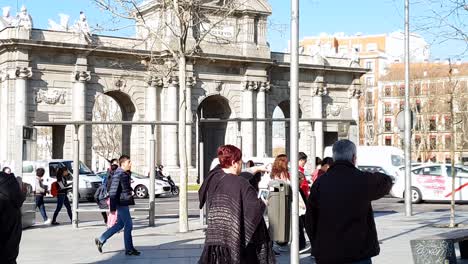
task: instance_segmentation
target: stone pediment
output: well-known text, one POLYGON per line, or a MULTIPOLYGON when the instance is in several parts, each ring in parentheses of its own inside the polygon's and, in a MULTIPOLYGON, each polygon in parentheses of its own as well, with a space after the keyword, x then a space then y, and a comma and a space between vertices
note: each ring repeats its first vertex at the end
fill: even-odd
MULTIPOLYGON (((270 4, 269 4, 268 0, 234 0, 239 1, 240 7, 236 10, 240 12, 258 13, 262 13, 268 15, 272 14, 272 9, 270 4)), ((149 11, 158 6, 158 0, 147 0, 140 5, 140 12, 145 13, 149 11)), ((224 5, 227 0, 205 0, 205 5, 210 6, 220 6, 224 5)))
POLYGON ((240 11, 246 11, 256 13, 260 13, 271 14, 272 12, 272 8, 270 4, 269 4, 267 0, 247 0, 249 1, 245 1, 245 2, 239 10, 240 11))

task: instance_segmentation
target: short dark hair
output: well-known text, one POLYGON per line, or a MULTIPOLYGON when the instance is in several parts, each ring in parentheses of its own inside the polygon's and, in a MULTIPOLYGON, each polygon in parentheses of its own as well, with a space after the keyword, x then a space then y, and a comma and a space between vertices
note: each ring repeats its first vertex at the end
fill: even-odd
POLYGON ((222 145, 224 146, 220 146, 217 150, 217 153, 220 165, 223 168, 227 168, 231 167, 233 162, 238 162, 242 157, 242 153, 240 149, 232 145, 222 145))
POLYGON ((321 158, 320 157, 316 157, 315 160, 315 162, 316 166, 321 164, 322 162, 321 158))
POLYGON ((118 163, 119 160, 115 158, 111 159, 109 162, 111 165, 115 162, 117 161, 118 163))
POLYGON ((128 161, 126 160, 130 160, 130 156, 126 155, 122 155, 121 157, 120 155, 119 161, 119 165, 121 166, 123 162, 128 161))
POLYGON ((246 164, 248 168, 256 166, 255 165, 255 163, 251 160, 247 161, 247 164, 246 164))
POLYGON ((308 157, 307 156, 304 152, 299 152, 298 154, 298 158, 299 162, 301 160, 307 160, 308 157))
POLYGON ((9 169, 10 170, 12 169, 9 167, 3 167, 2 172, 7 172, 5 171, 9 169))
POLYGON ((331 166, 332 164, 333 166, 333 158, 329 157, 325 157, 322 161, 321 164, 322 166, 327 165, 331 166))
POLYGON ((36 175, 40 177, 44 176, 45 173, 45 169, 41 167, 42 168, 37 168, 36 171, 36 175))

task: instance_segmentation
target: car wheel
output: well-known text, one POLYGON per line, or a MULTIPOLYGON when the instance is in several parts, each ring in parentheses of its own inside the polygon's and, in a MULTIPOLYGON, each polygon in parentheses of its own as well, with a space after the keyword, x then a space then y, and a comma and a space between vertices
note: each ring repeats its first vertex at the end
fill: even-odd
POLYGON ((146 198, 148 196, 148 192, 147 188, 143 185, 138 185, 137 187, 136 185, 135 191, 134 189, 135 195, 136 197, 140 199, 146 198))
POLYGON ((179 195, 179 186, 178 188, 177 186, 173 189, 172 194, 176 196, 179 195))
POLYGON ((422 195, 419 189, 415 187, 411 187, 411 201, 413 204, 417 204, 422 202, 422 195))

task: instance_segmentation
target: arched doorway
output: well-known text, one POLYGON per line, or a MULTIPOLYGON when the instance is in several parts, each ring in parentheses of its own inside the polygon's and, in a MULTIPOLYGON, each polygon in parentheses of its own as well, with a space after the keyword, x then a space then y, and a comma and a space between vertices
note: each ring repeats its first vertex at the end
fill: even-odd
MULTIPOLYGON (((290 155, 290 127, 289 122, 279 121, 281 122, 272 122, 272 156, 275 157, 280 154, 285 154, 290 155)), ((273 119, 278 118, 290 118, 290 100, 284 100, 277 105, 274 109, 272 115, 273 119)), ((299 108, 299 118, 303 114, 299 108)))
MULTIPOLYGON (((92 126, 92 168, 96 171, 104 170, 108 165, 108 160, 118 157, 123 154, 131 155, 131 146, 132 126, 110 125, 96 125, 92 126)), ((112 91, 104 94, 101 93, 96 95, 92 115, 92 121, 132 121, 135 114, 135 108, 129 96, 119 91, 112 91)))
MULTIPOLYGON (((221 145, 225 144, 228 124, 224 122, 220 123, 200 123, 200 130, 199 141, 203 143, 204 152, 203 163, 204 170, 202 173, 206 176, 210 168, 211 162, 217 155, 217 148, 221 145)), ((227 119, 231 117, 231 109, 227 100, 227 99, 219 95, 213 95, 204 99, 199 106, 197 111, 199 118, 206 118, 227 119)))

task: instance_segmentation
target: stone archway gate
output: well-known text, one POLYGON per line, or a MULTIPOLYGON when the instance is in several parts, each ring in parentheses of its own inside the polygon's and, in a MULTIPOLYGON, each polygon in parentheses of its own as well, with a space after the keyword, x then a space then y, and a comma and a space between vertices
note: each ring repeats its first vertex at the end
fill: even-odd
MULTIPOLYGON (((74 127, 73 142, 73 171, 78 173, 73 174, 73 187, 72 191, 73 195, 72 220, 72 225, 74 228, 78 228, 79 222, 79 212, 107 211, 104 209, 79 209, 79 172, 80 150, 80 142, 79 131, 82 126, 105 125, 123 125, 130 126, 139 125, 150 126, 151 134, 149 141, 150 153, 150 169, 149 174, 150 178, 149 191, 149 203, 147 208, 139 209, 136 210, 148 211, 149 215, 149 226, 154 226, 155 222, 155 167, 156 161, 155 154, 156 150, 155 137, 155 130, 156 126, 175 126, 177 130, 178 122, 168 122, 160 121, 150 122, 128 121, 65 121, 63 122, 33 122, 32 126, 44 126, 61 125, 65 126, 69 125, 74 127)), ((20 169, 21 168, 22 160, 22 153, 16 156, 21 158, 16 163, 20 169)), ((22 172, 19 168, 18 172, 22 172)))

